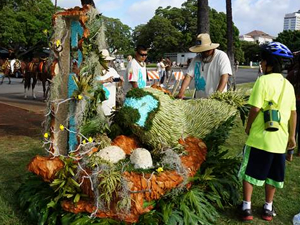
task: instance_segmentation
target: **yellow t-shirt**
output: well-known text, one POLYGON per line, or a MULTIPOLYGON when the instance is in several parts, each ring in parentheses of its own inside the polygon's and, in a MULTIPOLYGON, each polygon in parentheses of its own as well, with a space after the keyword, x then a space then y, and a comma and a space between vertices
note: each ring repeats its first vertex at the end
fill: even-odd
POLYGON ((285 87, 282 97, 281 103, 279 107, 277 106, 282 90, 285 78, 280 74, 276 73, 265 75, 259 78, 255 83, 248 103, 252 106, 263 109, 266 109, 269 101, 272 101, 276 109, 278 109, 280 113, 281 119, 279 130, 274 132, 265 131, 264 123, 264 119, 262 109, 258 114, 251 127, 249 136, 246 142, 246 145, 270 152, 275 153, 285 153, 287 145, 288 139, 288 124, 290 117, 291 111, 296 109, 295 96, 293 87, 290 82, 286 80, 285 87))

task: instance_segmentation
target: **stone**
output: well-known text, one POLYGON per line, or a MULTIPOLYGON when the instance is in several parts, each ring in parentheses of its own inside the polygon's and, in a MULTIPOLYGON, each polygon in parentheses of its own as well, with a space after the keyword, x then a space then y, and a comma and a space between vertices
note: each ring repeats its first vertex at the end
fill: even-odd
POLYGON ((153 167, 153 163, 152 158, 150 152, 146 149, 142 148, 138 148, 134 150, 131 155, 130 158, 131 163, 135 165, 133 166, 137 169, 148 169, 152 167, 153 167))
POLYGON ((116 163, 120 161, 121 160, 125 159, 126 155, 124 151, 120 147, 116 146, 109 146, 107 147, 102 149, 97 153, 94 154, 97 156, 98 156, 103 159, 112 163, 116 163))

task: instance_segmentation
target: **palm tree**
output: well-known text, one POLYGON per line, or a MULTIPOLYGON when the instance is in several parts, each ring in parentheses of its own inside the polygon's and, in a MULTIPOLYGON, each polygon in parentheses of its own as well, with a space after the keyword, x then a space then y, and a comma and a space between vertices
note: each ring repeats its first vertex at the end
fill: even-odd
POLYGON ((232 9, 232 4, 231 0, 226 0, 226 5, 227 23, 227 53, 230 60, 232 71, 233 69, 232 79, 233 89, 235 89, 236 83, 235 79, 234 62, 234 55, 233 36, 233 28, 232 9))
POLYGON ((198 0, 198 6, 197 17, 198 21, 197 22, 197 30, 198 34, 203 33, 208 33, 210 32, 209 15, 209 11, 208 0, 198 0))

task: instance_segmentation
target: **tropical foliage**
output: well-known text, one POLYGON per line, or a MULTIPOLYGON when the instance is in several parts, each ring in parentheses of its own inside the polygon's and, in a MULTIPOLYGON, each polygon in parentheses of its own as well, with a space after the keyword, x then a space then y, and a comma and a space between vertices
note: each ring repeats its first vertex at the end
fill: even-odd
POLYGON ((299 51, 300 49, 300 31, 298 30, 292 31, 290 30, 286 31, 286 30, 278 34, 278 37, 274 40, 280 42, 284 44, 292 51, 299 51))
MULTIPOLYGON (((141 44, 148 45, 152 48, 149 52, 150 57, 154 58, 161 56, 167 52, 185 52, 195 43, 197 31, 197 0, 188 0, 182 4, 181 8, 173 7, 169 6, 165 8, 160 7, 156 10, 155 15, 147 24, 137 26, 134 30, 133 37, 136 44, 141 44)), ((215 42, 220 43, 220 49, 227 51, 227 41, 226 36, 227 24, 226 14, 222 12, 218 12, 211 8, 209 12, 210 28, 210 33, 212 41, 215 42)), ((235 26, 233 27, 234 37, 234 53, 238 61, 243 61, 243 54, 238 40, 239 32, 235 26)))
POLYGON ((0 6, 0 45, 7 48, 11 48, 17 51, 23 48, 24 49, 37 45, 42 46, 47 46, 47 37, 42 31, 51 29, 51 17, 54 12, 54 7, 51 0, 44 0, 28 1, 14 0, 12 1, 4 1, 0 6))

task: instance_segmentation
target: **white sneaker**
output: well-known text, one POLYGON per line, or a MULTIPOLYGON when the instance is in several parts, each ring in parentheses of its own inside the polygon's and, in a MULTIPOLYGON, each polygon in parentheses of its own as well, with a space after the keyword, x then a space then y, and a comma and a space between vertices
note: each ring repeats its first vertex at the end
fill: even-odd
POLYGON ((164 84, 161 84, 160 87, 163 87, 161 88, 165 87, 164 84))

